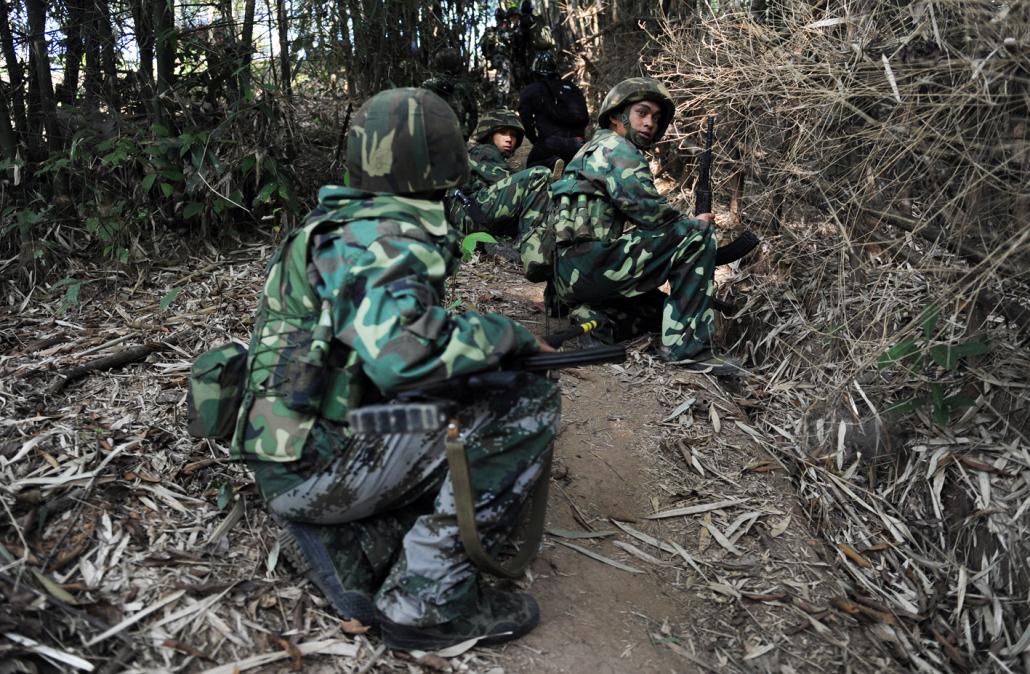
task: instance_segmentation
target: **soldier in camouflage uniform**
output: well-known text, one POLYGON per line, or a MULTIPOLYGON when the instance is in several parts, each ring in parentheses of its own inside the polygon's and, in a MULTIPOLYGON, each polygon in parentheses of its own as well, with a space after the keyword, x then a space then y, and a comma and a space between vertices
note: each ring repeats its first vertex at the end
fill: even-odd
POLYGON ((433 60, 433 68, 434 76, 422 83, 422 88, 428 89, 444 99, 451 107, 458 118, 463 138, 467 141, 478 122, 478 106, 474 92, 465 78, 465 67, 457 48, 445 47, 436 54, 433 60))
MULTIPOLYGON (((546 225, 553 233, 555 248, 553 288, 559 300, 573 309, 570 316, 576 323, 596 319, 604 326, 594 334, 603 341, 615 341, 650 331, 660 331, 661 343, 656 352, 663 360, 680 363, 693 370, 732 375, 738 368, 735 363, 712 355, 710 348, 715 318, 711 306, 716 243, 709 213, 690 218, 671 206, 657 190, 644 152, 662 137, 674 115, 674 105, 664 85, 648 78, 631 78, 616 85, 606 96, 598 116, 598 130, 565 169, 563 177, 551 186, 552 202, 546 225), (672 286, 669 296, 658 289, 667 281, 672 286)), ((523 247, 523 261, 532 252, 523 247)))
MULTIPOLYGON (((248 379, 232 443, 232 453, 247 462, 270 512, 285 526, 284 549, 342 615, 380 626, 388 647, 431 650, 489 634, 488 644, 519 637, 537 625, 539 608, 530 596, 482 587, 459 538, 453 489, 445 459, 443 432, 420 435, 355 436, 345 422, 348 409, 390 400, 397 390, 492 369, 507 358, 549 349, 518 323, 498 314, 450 314, 441 306, 445 281, 459 260, 459 235, 447 225, 440 200, 445 190, 467 180, 468 164, 456 117, 444 101, 424 89, 393 89, 374 96, 357 113, 348 134, 347 164, 353 187, 323 187, 318 206, 278 250, 270 265, 248 358, 248 379)), ((547 465, 558 423, 560 399, 553 382, 530 375, 517 390, 484 393, 459 412, 473 476, 476 521, 487 545, 495 547, 512 533, 520 508, 547 465)))
POLYGON ((548 207, 549 199, 548 187, 551 171, 543 167, 536 167, 513 173, 506 162, 522 143, 525 133, 519 118, 513 111, 502 109, 486 113, 474 133, 474 140, 478 143, 469 152, 471 178, 458 189, 450 192, 445 201, 449 221, 462 232, 483 231, 511 237, 520 237, 541 223, 548 207))

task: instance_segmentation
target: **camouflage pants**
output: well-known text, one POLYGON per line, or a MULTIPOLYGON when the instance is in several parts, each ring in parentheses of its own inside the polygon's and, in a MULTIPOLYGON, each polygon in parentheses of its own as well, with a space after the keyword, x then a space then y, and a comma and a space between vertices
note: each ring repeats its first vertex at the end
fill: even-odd
MULTIPOLYGON (((471 610, 478 600, 477 572, 465 554, 456 521, 454 495, 446 464, 443 431, 426 435, 394 435, 348 441, 340 432, 313 434, 313 442, 338 442, 347 447, 330 465, 295 487, 267 501, 270 511, 285 518, 322 525, 322 540, 330 550, 338 576, 349 589, 376 593, 375 604, 390 620, 406 625, 429 625, 443 623, 471 610)), ((560 392, 550 380, 532 375, 522 375, 522 383, 507 389, 477 393, 476 401, 459 412, 476 495, 476 521, 487 548, 496 548, 514 532, 522 504, 538 479, 550 479, 541 473, 556 434, 560 409, 560 392)))
POLYGON ((554 287, 560 300, 573 308, 570 316, 576 323, 599 319, 606 327, 607 335, 603 331, 597 336, 621 340, 660 327, 662 343, 676 359, 690 358, 708 347, 713 333, 714 313, 710 306, 714 288, 714 262, 717 245, 713 235, 698 230, 693 222, 679 221, 658 230, 636 229, 608 242, 589 241, 558 247, 554 287), (657 289, 666 282, 671 285, 668 297, 657 289))
POLYGON ((518 239, 542 221, 549 205, 549 187, 550 171, 542 167, 534 167, 513 174, 475 193, 470 198, 478 207, 483 222, 477 222, 470 207, 458 201, 448 210, 449 220, 465 234, 475 231, 487 231, 495 235, 500 235, 518 239))

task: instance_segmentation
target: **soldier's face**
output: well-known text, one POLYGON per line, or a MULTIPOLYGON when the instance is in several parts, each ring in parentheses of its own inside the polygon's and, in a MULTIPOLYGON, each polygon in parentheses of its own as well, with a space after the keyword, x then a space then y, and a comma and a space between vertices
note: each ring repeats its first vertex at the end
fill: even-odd
POLYGON ((631 127, 638 133, 644 136, 650 140, 654 135, 659 126, 661 119, 661 109, 658 104, 650 101, 641 101, 631 105, 629 112, 629 119, 631 127))
POLYGON ((517 139, 516 130, 509 128, 503 128, 494 133, 492 137, 493 144, 503 153, 509 153, 514 151, 517 139))

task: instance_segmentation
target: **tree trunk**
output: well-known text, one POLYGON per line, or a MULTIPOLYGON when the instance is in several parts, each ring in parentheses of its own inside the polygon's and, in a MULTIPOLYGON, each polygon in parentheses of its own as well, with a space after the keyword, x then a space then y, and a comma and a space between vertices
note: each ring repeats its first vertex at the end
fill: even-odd
POLYGON ((132 12, 135 31, 136 42, 139 50, 139 65, 138 76, 143 99, 149 97, 148 88, 153 84, 154 38, 152 15, 148 0, 131 0, 130 7, 132 12))
POLYGON ((17 151, 17 142, 16 135, 10 121, 10 112, 7 101, 9 97, 6 92, 6 87, 0 82, 0 158, 5 159, 13 159, 17 151))
POLYGON ((347 95, 353 96, 355 92, 354 61, 354 55, 350 29, 350 11, 346 0, 338 0, 337 4, 340 33, 340 47, 341 57, 336 64, 344 69, 345 74, 347 95))
POLYGON ((289 102, 292 97, 291 75, 290 68, 290 51, 289 46, 287 16, 285 5, 285 0, 276 0, 276 6, 278 29, 280 68, 283 92, 289 102))
POLYGON ((65 42, 64 71, 62 82, 57 91, 57 101, 63 105, 73 105, 77 95, 83 49, 82 29, 86 22, 85 10, 81 0, 67 0, 66 5, 68 16, 64 31, 66 38, 65 42))
POLYGON ((62 141, 57 122, 54 90, 51 77, 50 62, 45 35, 46 13, 46 0, 26 0, 26 10, 28 19, 30 39, 30 49, 34 57, 36 70, 35 75, 37 81, 40 106, 49 149, 54 153, 62 147, 62 141))
POLYGON ((118 109, 120 105, 120 94, 118 84, 117 62, 115 50, 116 46, 116 40, 112 25, 109 0, 96 0, 96 18, 97 34, 100 41, 101 59, 101 68, 103 80, 103 87, 106 101, 111 109, 118 109))
POLYGON ((174 0, 151 0, 155 36, 157 71, 157 95, 159 96, 174 85, 174 72, 176 45, 176 39, 174 21, 174 0))
POLYGON ((251 69, 252 55, 254 50, 253 43, 253 35, 256 0, 246 0, 243 23, 240 49, 241 67, 239 83, 241 99, 248 100, 251 95, 251 69))
POLYGON ((13 119, 13 126, 17 135, 22 142, 26 142, 27 128, 23 72, 15 50, 8 9, 7 0, 0 0, 0 45, 4 57, 6 70, 10 84, 10 113, 13 119))

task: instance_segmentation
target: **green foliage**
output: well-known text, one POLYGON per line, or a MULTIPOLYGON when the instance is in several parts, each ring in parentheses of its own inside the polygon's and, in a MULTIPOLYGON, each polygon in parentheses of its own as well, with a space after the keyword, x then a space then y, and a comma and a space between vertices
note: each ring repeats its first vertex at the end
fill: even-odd
POLYGON ((487 232, 473 232, 463 238, 460 246, 462 253, 462 259, 466 261, 470 260, 478 243, 497 243, 497 239, 487 232))
POLYGON ((183 290, 180 286, 169 290, 162 298, 159 303, 159 311, 166 311, 183 290))
POLYGON ((887 408, 886 413, 900 416, 911 414, 929 404, 933 422, 942 427, 948 425, 953 413, 973 406, 975 401, 961 394, 945 395, 950 382, 953 384, 963 358, 986 354, 991 350, 988 344, 977 341, 945 343, 934 343, 940 317, 940 309, 936 304, 923 309, 916 322, 921 327, 921 337, 908 337, 889 348, 877 359, 877 367, 882 370, 894 369, 908 378, 910 383, 905 389, 915 393, 887 408))

